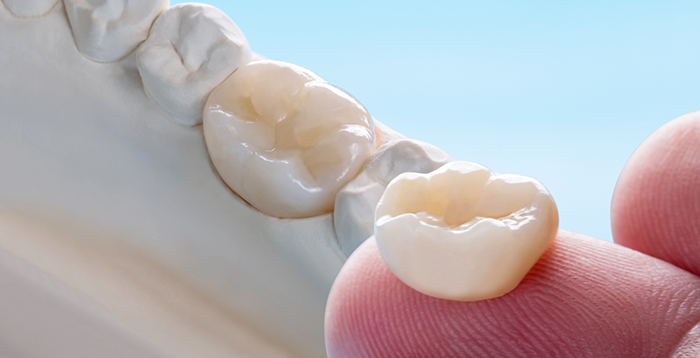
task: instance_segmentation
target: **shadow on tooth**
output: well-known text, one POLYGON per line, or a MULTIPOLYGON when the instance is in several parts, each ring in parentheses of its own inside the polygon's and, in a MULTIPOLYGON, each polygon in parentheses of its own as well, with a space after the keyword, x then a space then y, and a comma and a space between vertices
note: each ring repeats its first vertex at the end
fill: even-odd
POLYGON ((399 175, 406 172, 429 173, 452 161, 451 157, 437 147, 427 143, 410 139, 400 139, 382 145, 369 159, 360 174, 341 189, 336 197, 334 212, 334 224, 340 247, 345 254, 349 255, 363 242, 373 234, 375 208, 389 182, 399 175))

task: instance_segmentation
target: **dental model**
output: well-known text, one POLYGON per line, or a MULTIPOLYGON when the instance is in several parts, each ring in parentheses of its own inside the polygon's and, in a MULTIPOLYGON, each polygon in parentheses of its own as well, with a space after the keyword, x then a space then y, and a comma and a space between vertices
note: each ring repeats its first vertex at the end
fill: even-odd
POLYGON ((147 39, 137 50, 136 61, 146 94, 158 110, 173 122, 186 126, 193 126, 201 123, 204 105, 210 93, 239 67, 251 61, 253 56, 245 36, 234 22, 217 8, 208 5, 193 3, 187 3, 170 7, 156 20, 147 39))
MULTIPOLYGON (((216 8, 199 4, 176 5, 162 12, 162 1, 5 0, 0 10, 0 47, 10 49, 0 56, 3 78, 0 87, 0 273, 14 280, 0 280, 0 293, 21 292, 11 282, 22 282, 26 292, 40 292, 43 301, 67 307, 92 324, 90 334, 141 352, 122 356, 159 356, 144 352, 158 351, 169 357, 288 357, 323 358, 326 354, 323 333, 324 308, 332 283, 351 251, 372 233, 374 208, 389 182, 406 171, 427 173, 451 162, 450 157, 432 145, 407 139, 371 118, 360 102, 307 70, 283 62, 259 60, 234 22, 216 8), (96 319, 83 302, 91 302, 99 314, 96 319), (156 16, 150 31, 143 31, 156 16)), ((15 306, 0 301, 0 314, 13 311, 15 320, 0 322, 9 331, 28 356, 82 356, 85 338, 61 322, 56 330, 42 323, 53 319, 36 314, 31 300, 19 300, 15 306)), ((119 353, 100 346, 92 356, 105 357, 119 353)), ((382 227, 387 248, 391 248, 390 223, 382 227)), ((523 222, 521 233, 537 225, 523 222)), ((539 206, 535 218, 545 217, 539 206)))
POLYGON ((3 2, 8 9, 12 12, 12 14, 18 17, 36 17, 44 15, 54 7, 61 0, 3 0, 3 2))
POLYGON ((297 66, 277 61, 258 61, 241 67, 211 94, 205 108, 204 117, 204 133, 211 158, 222 178, 234 191, 256 208, 269 215, 284 218, 301 218, 326 214, 333 210, 336 195, 340 188, 356 176, 374 149, 375 143, 373 121, 364 107, 350 95, 324 81, 312 72, 297 66))
POLYGON ((382 146, 372 155, 359 175, 340 190, 335 199, 334 224, 341 249, 349 256, 358 246, 371 236, 374 230, 374 213, 378 203, 388 183, 400 174, 407 172, 429 173, 452 161, 451 157, 438 148, 430 144, 410 139, 398 139, 390 142, 382 146))
POLYGON ((93 0, 64 0, 66 11, 75 39, 76 44, 81 53, 90 59, 100 62, 110 62, 119 60, 129 54, 142 42, 146 39, 153 22, 160 13, 167 9, 169 4, 169 0, 147 0, 135 1, 109 0, 97 2, 93 0))
POLYGON ((404 283, 422 293, 439 298, 463 301, 484 300, 501 296, 513 290, 553 241, 558 228, 558 213, 555 203, 543 185, 534 179, 515 175, 496 175, 481 165, 465 162, 452 162, 429 174, 405 173, 398 176, 389 184, 376 209, 375 237, 381 253, 390 268, 404 283))

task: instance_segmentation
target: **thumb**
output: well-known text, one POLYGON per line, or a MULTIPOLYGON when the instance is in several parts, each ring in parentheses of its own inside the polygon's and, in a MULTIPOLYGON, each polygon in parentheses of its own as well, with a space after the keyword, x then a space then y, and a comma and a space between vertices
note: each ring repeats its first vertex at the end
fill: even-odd
POLYGON ((611 219, 614 239, 618 243, 674 264, 700 276, 700 193, 700 110, 680 117, 664 125, 647 139, 635 152, 625 166, 618 181, 612 201, 611 219))

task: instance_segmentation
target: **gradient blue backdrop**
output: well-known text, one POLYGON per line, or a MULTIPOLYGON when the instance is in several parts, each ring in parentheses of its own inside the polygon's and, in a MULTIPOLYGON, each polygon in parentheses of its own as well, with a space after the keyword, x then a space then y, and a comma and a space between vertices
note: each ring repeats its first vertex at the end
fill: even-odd
POLYGON ((376 118, 407 136, 435 144, 457 159, 481 163, 500 173, 513 173, 536 177, 548 187, 560 207, 560 227, 611 241, 610 202, 618 175, 635 148, 658 127, 678 116, 700 108, 700 20, 700 2, 694 1, 487 1, 388 1, 380 3, 373 1, 335 2, 207 1, 225 11, 242 28, 255 52, 306 67, 357 97, 376 118))

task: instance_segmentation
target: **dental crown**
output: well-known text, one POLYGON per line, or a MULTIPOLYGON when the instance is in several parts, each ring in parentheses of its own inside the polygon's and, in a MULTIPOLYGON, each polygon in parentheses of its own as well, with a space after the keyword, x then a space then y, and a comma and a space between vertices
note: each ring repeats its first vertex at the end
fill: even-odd
POLYGON ((465 162, 452 162, 429 174, 405 173, 398 176, 389 184, 376 209, 375 218, 375 237, 381 253, 390 268, 404 283, 422 293, 439 298, 463 301, 483 300, 501 296, 514 289, 554 240, 558 227, 558 211, 552 198, 544 186, 535 179, 514 175, 497 175, 481 165, 465 162))
POLYGON ((365 108, 353 97, 342 90, 329 84, 310 71, 288 63, 268 60, 253 62, 241 67, 211 94, 205 108, 204 117, 204 134, 211 158, 223 180, 237 193, 257 209, 269 215, 284 218, 310 217, 332 212, 337 192, 358 174, 367 159, 376 147, 373 120, 365 108))

